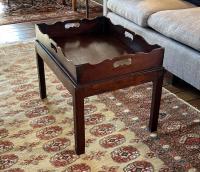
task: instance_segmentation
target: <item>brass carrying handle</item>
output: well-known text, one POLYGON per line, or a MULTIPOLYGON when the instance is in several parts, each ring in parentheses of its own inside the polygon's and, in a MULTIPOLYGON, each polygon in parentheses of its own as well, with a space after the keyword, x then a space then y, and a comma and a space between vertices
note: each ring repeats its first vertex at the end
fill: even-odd
POLYGON ((127 59, 118 60, 113 63, 113 67, 116 68, 130 65, 132 64, 132 59, 131 58, 127 58, 127 59))

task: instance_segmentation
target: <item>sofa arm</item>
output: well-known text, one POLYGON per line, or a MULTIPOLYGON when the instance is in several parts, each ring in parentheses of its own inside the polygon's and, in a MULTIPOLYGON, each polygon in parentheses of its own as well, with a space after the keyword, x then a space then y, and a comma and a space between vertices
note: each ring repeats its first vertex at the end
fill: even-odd
POLYGON ((108 12, 107 3, 108 0, 103 0, 103 15, 106 16, 108 12))

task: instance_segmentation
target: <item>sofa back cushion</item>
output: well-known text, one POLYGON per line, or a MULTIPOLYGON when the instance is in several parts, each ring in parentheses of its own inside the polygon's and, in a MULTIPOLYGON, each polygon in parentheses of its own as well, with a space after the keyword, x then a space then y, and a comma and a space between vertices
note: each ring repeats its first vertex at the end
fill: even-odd
POLYGON ((200 7, 195 7, 195 8, 176 10, 170 10, 158 12, 150 16, 148 20, 148 25, 155 30, 162 34, 166 36, 182 43, 191 47, 196 50, 200 51, 200 7))
POLYGON ((113 12, 137 24, 144 27, 147 26, 147 21, 150 15, 157 12, 165 10, 183 9, 187 8, 194 7, 194 5, 185 1, 179 0, 108 0, 107 3, 107 7, 113 12))

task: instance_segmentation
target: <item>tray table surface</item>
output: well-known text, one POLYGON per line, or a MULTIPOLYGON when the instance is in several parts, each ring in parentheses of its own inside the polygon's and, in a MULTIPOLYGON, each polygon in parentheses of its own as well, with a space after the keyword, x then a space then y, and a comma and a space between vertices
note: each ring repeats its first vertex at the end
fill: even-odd
POLYGON ((61 47, 64 54, 67 58, 67 59, 72 60, 73 64, 75 65, 86 64, 84 63, 96 64, 101 62, 107 59, 111 59, 118 56, 125 55, 131 52, 131 50, 118 39, 114 37, 107 35, 91 35, 87 34, 89 35, 76 35, 72 37, 60 38, 55 38, 56 43, 61 47))

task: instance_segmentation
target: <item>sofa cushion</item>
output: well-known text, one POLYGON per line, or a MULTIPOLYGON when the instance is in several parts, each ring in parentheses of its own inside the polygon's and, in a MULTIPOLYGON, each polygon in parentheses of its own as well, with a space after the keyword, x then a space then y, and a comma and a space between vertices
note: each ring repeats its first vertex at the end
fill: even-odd
POLYGON ((197 8, 184 9, 178 10, 174 10, 162 11, 154 14, 149 17, 148 21, 148 25, 157 31, 164 35, 189 46, 199 51, 200 51, 200 7, 195 7, 197 8))
POLYGON ((149 16, 154 13, 160 11, 164 10, 179 9, 194 7, 195 6, 187 2, 180 0, 108 0, 107 5, 107 6, 110 10, 123 17, 124 17, 141 26, 147 26, 147 21, 149 16))

